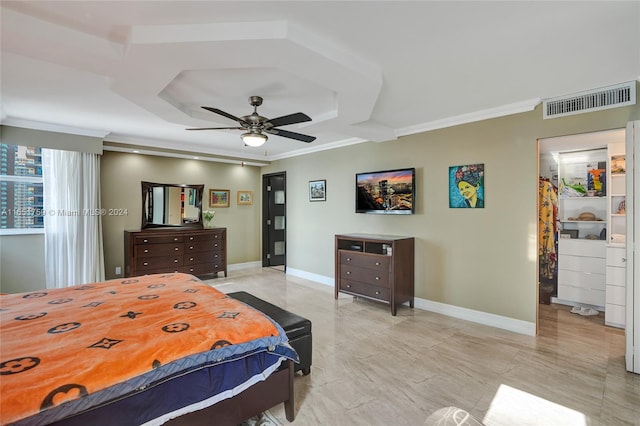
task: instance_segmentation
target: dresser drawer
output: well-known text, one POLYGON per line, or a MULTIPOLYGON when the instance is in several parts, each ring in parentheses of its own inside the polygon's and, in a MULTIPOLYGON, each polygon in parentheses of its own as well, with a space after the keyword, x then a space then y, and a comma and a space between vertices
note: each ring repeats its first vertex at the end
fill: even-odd
POLYGON ((349 265, 341 265, 341 278, 379 286, 388 287, 389 285, 389 270, 372 269, 349 265))
POLYGON ((367 255, 356 252, 342 251, 340 253, 340 262, 343 268, 346 266, 354 266, 379 270, 382 271, 389 271, 389 257, 376 255, 367 255))
POLYGON ((190 253, 203 252, 214 250, 220 250, 222 242, 217 241, 213 240, 207 241, 197 241, 193 242, 187 241, 184 245, 184 250, 186 254, 190 253))
POLYGON ((147 270, 156 270, 159 272, 172 272, 183 265, 183 259, 182 255, 174 257, 158 257, 140 258, 136 259, 136 268, 148 274, 147 270))
POLYGON ((198 264, 215 262, 219 262, 223 260, 223 256, 222 252, 203 252, 189 253, 185 253, 184 258, 184 266, 198 264))
POLYGON ((578 271, 586 273, 596 273, 603 274, 606 269, 604 258, 594 257, 588 257, 568 255, 562 255, 558 261, 558 269, 574 271, 578 271))
POLYGON ((181 256, 183 252, 183 244, 169 243, 163 244, 156 244, 136 245, 134 249, 135 256, 138 258, 152 257, 169 256, 181 256))
POLYGON ((607 250, 606 264, 610 266, 619 267, 626 267, 626 250, 623 248, 612 247, 608 247, 607 250))
POLYGON ((223 241, 223 231, 221 230, 218 232, 211 232, 204 234, 197 234, 185 236, 184 239, 185 243, 192 242, 200 242, 223 241))
POLYGON ((183 242, 183 235, 161 235, 157 236, 149 235, 144 236, 138 236, 134 237, 134 244, 137 245, 155 244, 170 243, 179 243, 183 242))
POLYGON ((342 279, 340 282, 340 289, 343 291, 360 295, 385 301, 389 301, 389 288, 377 286, 355 281, 342 279))
POLYGON ((558 274, 558 284, 561 284, 588 289, 603 291, 604 293, 606 280, 605 274, 600 274, 577 271, 572 271, 559 269, 558 274))
POLYGON ((610 326, 614 326, 624 328, 626 321, 626 314, 624 306, 607 304, 605 307, 605 324, 610 326))
POLYGON ((606 286, 606 303, 609 304, 621 305, 624 306, 626 302, 625 303, 626 297, 626 292, 625 287, 613 286, 606 286))
POLYGON ((570 255, 606 258, 606 241, 602 240, 597 241, 580 239, 559 239, 558 244, 558 252, 561 256, 566 254, 570 255))
POLYGON ((624 289, 625 285, 626 270, 624 268, 609 266, 607 266, 606 271, 606 284, 609 285, 622 286, 624 289))
POLYGON ((605 292, 603 291, 584 288, 560 284, 558 284, 558 299, 599 306, 604 306, 605 302, 605 292))
POLYGON ((220 272, 224 270, 224 265, 220 262, 207 262, 209 263, 194 264, 190 265, 186 264, 180 269, 181 272, 196 275, 202 275, 220 272))

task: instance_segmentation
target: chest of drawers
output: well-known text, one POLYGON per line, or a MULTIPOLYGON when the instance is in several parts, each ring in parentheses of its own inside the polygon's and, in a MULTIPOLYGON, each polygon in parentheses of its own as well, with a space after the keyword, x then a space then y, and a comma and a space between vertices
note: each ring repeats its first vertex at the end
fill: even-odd
POLYGON ((606 288, 605 325, 621 328, 625 329, 626 319, 626 258, 626 247, 608 246, 606 250, 606 288))
POLYGON ((226 249, 226 227, 206 229, 185 229, 125 231, 124 235, 125 255, 125 276, 129 277, 150 274, 172 272, 181 272, 201 276, 222 272, 227 276, 226 249))
POLYGON ((410 237, 403 237, 363 234, 335 235, 336 258, 335 271, 335 299, 339 293, 345 293, 387 303, 391 306, 391 313, 395 316, 399 305, 408 301, 411 308, 414 303, 414 239, 410 237))
POLYGON ((605 305, 606 242, 598 240, 594 241, 578 239, 560 239, 558 249, 559 256, 558 261, 558 299, 601 307, 605 305))

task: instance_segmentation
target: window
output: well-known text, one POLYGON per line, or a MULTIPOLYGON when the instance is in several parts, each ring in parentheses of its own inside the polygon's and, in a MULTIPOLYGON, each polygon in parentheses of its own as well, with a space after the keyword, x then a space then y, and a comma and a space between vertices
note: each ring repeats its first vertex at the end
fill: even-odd
POLYGON ((41 148, 17 145, 0 144, 0 234, 21 233, 26 233, 30 231, 41 232, 44 227, 43 192, 42 163, 41 148))

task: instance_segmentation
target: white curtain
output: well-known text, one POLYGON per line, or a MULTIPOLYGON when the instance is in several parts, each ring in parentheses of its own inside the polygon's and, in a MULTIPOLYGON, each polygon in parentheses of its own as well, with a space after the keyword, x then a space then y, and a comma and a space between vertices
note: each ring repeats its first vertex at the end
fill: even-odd
POLYGON ((43 179, 43 204, 45 212, 45 271, 47 288, 58 288, 104 280, 104 264, 100 202, 100 162, 99 155, 79 152, 47 149, 42 149, 43 179))

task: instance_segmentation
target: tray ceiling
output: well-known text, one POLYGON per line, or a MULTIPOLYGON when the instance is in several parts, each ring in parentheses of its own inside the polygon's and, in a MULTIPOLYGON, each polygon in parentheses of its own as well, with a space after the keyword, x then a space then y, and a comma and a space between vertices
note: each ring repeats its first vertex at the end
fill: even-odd
POLYGON ((364 141, 392 141, 403 135, 455 124, 531 110, 543 99, 637 79, 640 75, 640 2, 333 2, 103 1, 1 1, 1 87, 3 124, 97 135, 116 143, 256 160, 271 160, 364 141), (264 147, 243 147, 239 131, 185 132, 186 127, 233 126, 231 121, 201 109, 202 105, 217 108, 239 117, 253 111, 247 99, 254 94, 265 98, 259 114, 270 118, 301 111, 314 121, 285 128, 318 137, 311 145, 271 135, 264 147))

